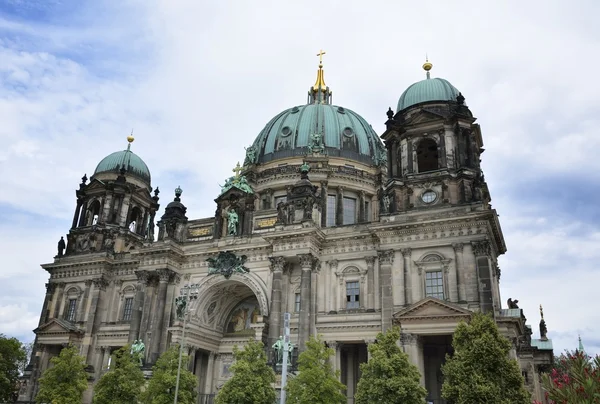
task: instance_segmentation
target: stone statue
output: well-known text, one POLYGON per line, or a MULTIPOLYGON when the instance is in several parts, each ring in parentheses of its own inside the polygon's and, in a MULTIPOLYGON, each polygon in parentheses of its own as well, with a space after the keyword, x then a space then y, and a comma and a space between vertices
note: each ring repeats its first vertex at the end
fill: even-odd
POLYGON ((274 343, 272 347, 275 351, 277 359, 276 363, 278 364, 282 363, 284 346, 284 340, 282 336, 280 336, 278 340, 274 343))
POLYGON ((509 298, 507 301, 507 305, 509 309, 517 309, 519 308, 518 303, 519 301, 515 299, 513 302, 512 298, 509 298))
POLYGON ((155 227, 154 220, 151 218, 148 224, 148 226, 147 237, 150 242, 154 241, 154 233, 155 227))
POLYGON ((58 243, 58 257, 62 257, 66 248, 66 244, 63 237, 62 235, 58 243))
POLYGON ((139 361, 139 366, 143 366, 143 361, 145 350, 145 346, 142 340, 138 339, 132 344, 130 352, 134 359, 135 360, 139 361))
POLYGON ((541 304, 540 306, 540 311, 541 319, 539 325, 540 332, 540 336, 541 340, 547 341, 548 340, 547 335, 547 327, 544 319, 543 308, 541 304))
POLYGON ((394 115, 394 113, 390 106, 386 114, 388 118, 388 119, 392 119, 394 115))
POLYGON ((316 133, 310 135, 310 140, 309 149, 314 153, 319 153, 323 151, 324 149, 322 141, 322 134, 316 133))
POLYGON ((233 209, 228 212, 227 211, 228 221, 227 225, 228 231, 228 235, 237 235, 237 227, 239 219, 238 215, 233 209))
POLYGON ((180 296, 175 299, 176 311, 177 318, 180 320, 183 320, 186 313, 187 301, 186 297, 184 296, 180 296))
POLYGON ((252 146, 250 146, 244 150, 246 150, 246 157, 243 165, 246 166, 254 163, 256 158, 256 149, 252 146))
POLYGON ((288 345, 288 365, 291 365, 293 353, 295 346, 293 343, 289 342, 288 345))
POLYGON ((287 204, 284 202, 279 202, 277 206, 277 224, 288 224, 287 208, 287 204))
POLYGON ((385 194, 383 197, 383 213, 390 213, 390 205, 391 203, 389 195, 385 194))

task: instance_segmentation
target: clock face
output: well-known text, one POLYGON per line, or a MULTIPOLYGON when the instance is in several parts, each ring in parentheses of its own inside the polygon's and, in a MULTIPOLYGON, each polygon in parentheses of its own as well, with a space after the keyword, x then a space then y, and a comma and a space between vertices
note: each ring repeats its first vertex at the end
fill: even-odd
POLYGON ((426 190, 421 196, 423 202, 427 203, 431 203, 435 201, 437 197, 437 195, 434 191, 430 190, 426 190))

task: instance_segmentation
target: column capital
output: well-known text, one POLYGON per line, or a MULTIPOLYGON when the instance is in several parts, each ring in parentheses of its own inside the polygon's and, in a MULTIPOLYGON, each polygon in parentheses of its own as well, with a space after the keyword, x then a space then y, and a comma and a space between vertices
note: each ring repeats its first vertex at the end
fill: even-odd
POLYGON ((92 279, 92 283, 94 284, 94 287, 100 290, 105 290, 109 283, 107 279, 103 277, 99 277, 99 278, 92 279))
POLYGON ((58 284, 49 282, 45 284, 46 288, 46 293, 49 294, 53 294, 58 284))
POLYGON ((270 263, 271 261, 270 267, 271 271, 276 272, 283 272, 284 269, 286 265, 286 259, 283 257, 278 256, 280 257, 269 257, 270 263))
POLYGON ((159 278, 159 282, 162 283, 168 283, 174 274, 175 273, 173 271, 167 268, 163 268, 161 269, 156 270, 156 272, 159 278))
POLYGON ((340 342, 336 341, 327 341, 327 345, 335 351, 342 345, 340 342))
POLYGON ((377 342, 377 340, 373 338, 374 339, 364 339, 364 343, 368 346, 377 342))
POLYGON ((463 252, 464 246, 464 244, 462 243, 452 243, 452 246, 455 252, 463 252))
POLYGON ((481 240, 483 241, 475 241, 471 242, 472 248, 475 256, 491 256, 491 247, 489 241, 485 240, 481 240))
POLYGON ((332 270, 337 270, 339 262, 337 259, 333 259, 328 261, 327 262, 329 266, 332 270))
POLYGON ((409 333, 405 333, 401 334, 401 339, 402 343, 412 345, 416 345, 418 342, 420 337, 418 335, 409 333))
POLYGON ((89 288, 92 284, 92 282, 93 284, 92 279, 89 279, 85 280, 85 286, 89 288))
POLYGON ((368 256, 364 258, 366 259, 365 260, 367 265, 367 270, 372 270, 374 266, 375 258, 377 257, 373 256, 368 256))
POLYGON ((144 270, 143 270, 134 271, 138 281, 138 284, 145 285, 148 283, 149 276, 149 272, 144 270))
POLYGON ((298 254, 297 256, 300 262, 301 267, 304 271, 306 269, 311 270, 315 269, 318 263, 318 260, 314 255, 310 254, 298 254))
POLYGON ((410 258, 412 255, 412 249, 410 248, 405 248, 400 250, 403 256, 403 257, 407 258, 406 257, 410 258))
POLYGON ((390 265, 393 263, 394 259, 394 252, 396 252, 392 249, 384 251, 379 251, 378 253, 379 261, 381 265, 390 265))

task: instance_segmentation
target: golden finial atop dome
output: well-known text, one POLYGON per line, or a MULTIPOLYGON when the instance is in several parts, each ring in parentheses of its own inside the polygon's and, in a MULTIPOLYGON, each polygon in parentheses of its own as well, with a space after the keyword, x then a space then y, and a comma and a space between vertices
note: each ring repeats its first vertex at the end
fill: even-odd
POLYGON ((432 69, 433 65, 430 61, 429 63, 428 57, 426 55, 426 61, 422 66, 422 67, 427 73, 426 72, 428 80, 430 77, 430 70, 432 69))
POLYGON ((127 140, 130 144, 131 143, 136 139, 133 136, 133 129, 132 129, 131 133, 128 137, 127 135, 127 140))

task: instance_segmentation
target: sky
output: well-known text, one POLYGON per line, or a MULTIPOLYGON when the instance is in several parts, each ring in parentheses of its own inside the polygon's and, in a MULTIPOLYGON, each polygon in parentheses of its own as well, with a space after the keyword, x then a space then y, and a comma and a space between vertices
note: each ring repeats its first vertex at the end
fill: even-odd
POLYGON ((333 103, 359 112, 381 135, 388 107, 394 108, 402 92, 411 84, 425 78, 422 68, 426 53, 433 64, 432 77, 444 77, 461 91, 482 129, 485 148, 482 161, 494 208, 498 211, 508 250, 500 259, 502 300, 517 299, 538 338, 539 304, 543 305, 545 318, 556 353, 577 347, 579 334, 588 353, 600 353, 600 315, 597 302, 600 279, 600 157, 600 84, 593 76, 600 59, 600 3, 593 1, 418 2, 414 1, 318 1, 86 0, 1 0, 0 5, 0 146, 0 332, 29 342, 37 325, 49 275, 39 266, 52 261, 59 238, 68 232, 75 207, 75 191, 84 173, 89 177, 102 157, 126 147, 126 136, 134 132, 133 151, 144 159, 152 173, 152 185, 160 187, 163 208, 176 186, 181 186, 190 219, 213 216, 218 188, 267 122, 280 111, 306 102, 306 92, 315 81, 319 50, 324 49, 325 80, 333 91, 333 103))

